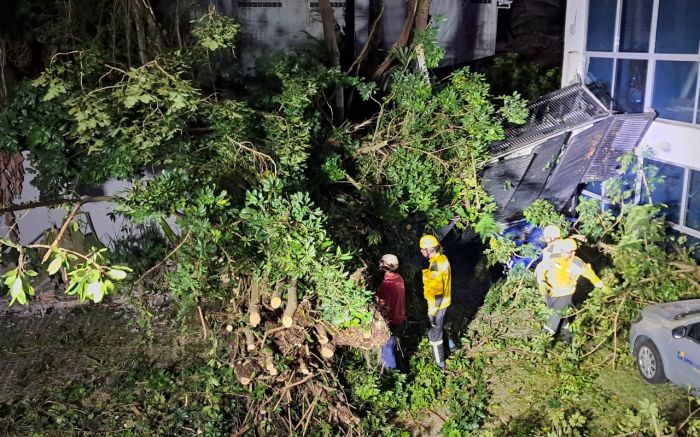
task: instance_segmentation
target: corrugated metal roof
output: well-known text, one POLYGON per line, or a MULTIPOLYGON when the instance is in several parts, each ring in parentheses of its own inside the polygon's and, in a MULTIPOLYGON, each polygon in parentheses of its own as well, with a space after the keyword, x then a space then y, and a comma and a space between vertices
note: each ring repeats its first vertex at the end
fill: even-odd
POLYGON ((531 164, 507 207, 503 212, 503 218, 510 220, 521 215, 522 211, 532 204, 536 200, 541 196, 543 189, 547 183, 556 167, 563 146, 567 141, 570 135, 567 131, 537 146, 533 151, 534 158, 531 164))
POLYGON ((506 129, 506 140, 491 146, 492 155, 496 158, 504 156, 548 137, 586 125, 610 116, 611 112, 586 88, 579 84, 575 84, 553 92, 532 101, 527 105, 528 116, 524 125, 511 126, 506 129))
POLYGON ((596 181, 603 181, 616 175, 618 166, 617 159, 625 153, 632 151, 636 148, 655 117, 655 113, 651 112, 649 113, 635 114, 617 114, 613 116, 612 124, 608 129, 600 147, 598 149, 594 158, 586 172, 583 179, 584 182, 596 181))
POLYGON ((534 155, 528 155, 497 162, 486 168, 483 173, 482 182, 485 189, 493 198, 498 208, 497 210, 499 217, 504 213, 511 199, 516 192, 521 181, 534 158, 534 155))
POLYGON ((558 209, 562 209, 575 192, 578 185, 582 180, 595 156, 602 144, 607 132, 613 121, 613 118, 607 118, 576 134, 571 137, 542 193, 541 198, 548 200, 558 209))
POLYGON ((519 216, 525 208, 538 198, 553 168, 562 146, 568 137, 568 132, 546 141, 535 148, 532 154, 515 158, 503 160, 493 163, 484 171, 483 182, 485 189, 492 195, 497 206, 496 216, 499 220, 506 221, 519 216))
POLYGON ((634 150, 655 117, 656 113, 630 114, 613 114, 582 85, 573 85, 533 101, 527 106, 530 112, 525 125, 507 128, 507 139, 503 142, 492 145, 491 150, 495 161, 491 163, 484 174, 489 180, 484 186, 494 198, 498 207, 496 214, 500 221, 507 221, 519 217, 523 210, 538 198, 546 199, 559 209, 563 208, 574 194, 580 183, 605 180, 615 175, 618 167, 617 159, 626 152, 634 150), (508 159, 508 157, 522 152, 538 142, 529 155, 508 159), (513 188, 507 191, 502 187, 508 179, 513 188))

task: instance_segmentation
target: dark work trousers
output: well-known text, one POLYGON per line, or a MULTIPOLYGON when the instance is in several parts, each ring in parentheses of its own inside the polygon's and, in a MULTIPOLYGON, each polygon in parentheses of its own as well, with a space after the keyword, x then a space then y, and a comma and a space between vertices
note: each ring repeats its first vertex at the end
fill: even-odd
POLYGON ((546 305, 549 309, 553 310, 553 314, 549 318, 544 327, 544 329, 553 335, 555 335, 561 324, 561 331, 562 337, 566 340, 570 340, 572 335, 568 328, 569 324, 569 319, 563 316, 567 310, 571 305, 573 295, 557 297, 550 296, 549 293, 546 293, 546 305), (564 319, 562 324, 562 319, 564 319))
MULTIPOLYGON (((441 367, 444 367, 445 355, 443 342, 444 334, 443 326, 446 312, 448 308, 438 310, 434 316, 429 316, 430 326, 428 330, 428 336, 436 364, 441 367)), ((448 334, 448 344, 451 350, 454 349, 455 345, 453 341, 448 334)))

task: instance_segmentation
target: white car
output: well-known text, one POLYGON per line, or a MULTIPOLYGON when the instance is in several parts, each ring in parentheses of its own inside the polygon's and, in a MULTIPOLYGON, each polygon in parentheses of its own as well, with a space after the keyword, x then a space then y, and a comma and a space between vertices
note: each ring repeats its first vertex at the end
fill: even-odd
POLYGON ((644 309, 630 329, 630 351, 635 357, 641 376, 650 383, 660 383, 668 380, 682 387, 690 387, 696 390, 700 388, 700 299, 689 300, 652 305, 644 309))

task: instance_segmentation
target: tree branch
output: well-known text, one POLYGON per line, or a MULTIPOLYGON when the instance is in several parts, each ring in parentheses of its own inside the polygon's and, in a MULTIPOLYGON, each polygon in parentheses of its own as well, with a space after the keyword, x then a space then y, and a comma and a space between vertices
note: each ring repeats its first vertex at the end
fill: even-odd
POLYGON ((46 200, 44 201, 30 202, 16 205, 12 205, 4 208, 0 208, 0 214, 25 210, 43 207, 55 207, 62 204, 69 203, 76 203, 83 204, 107 201, 112 201, 118 196, 87 196, 82 198, 46 200))

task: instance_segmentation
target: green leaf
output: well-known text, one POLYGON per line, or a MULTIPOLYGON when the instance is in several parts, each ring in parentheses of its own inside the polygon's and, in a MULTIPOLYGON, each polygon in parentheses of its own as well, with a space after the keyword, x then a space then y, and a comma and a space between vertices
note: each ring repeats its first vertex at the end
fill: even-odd
POLYGON ((23 287, 23 282, 24 282, 22 278, 17 278, 13 283, 13 284, 10 290, 10 295, 14 298, 15 298, 19 300, 19 296, 24 294, 23 287))
POLYGON ((34 296, 35 294, 35 290, 33 286, 32 286, 30 282, 25 280, 24 282, 23 280, 23 286, 24 294, 27 295, 34 296))
POLYGON ((61 267, 63 264, 63 259, 64 258, 59 255, 57 255, 52 261, 49 265, 47 269, 48 274, 51 275, 55 274, 61 267))
POLYGON ((103 299, 105 290, 105 284, 101 281, 98 280, 90 283, 87 287, 86 293, 87 297, 91 299, 94 303, 99 303, 103 299))
POLYGON ((72 280, 69 284, 65 291, 66 296, 67 295, 73 295, 77 293, 78 291, 79 285, 83 285, 81 280, 72 280))
POLYGON ((107 273, 107 274, 111 279, 116 280, 122 280, 126 278, 127 274, 125 271, 116 269, 110 269, 107 273))

